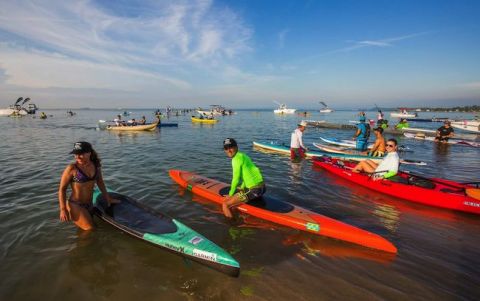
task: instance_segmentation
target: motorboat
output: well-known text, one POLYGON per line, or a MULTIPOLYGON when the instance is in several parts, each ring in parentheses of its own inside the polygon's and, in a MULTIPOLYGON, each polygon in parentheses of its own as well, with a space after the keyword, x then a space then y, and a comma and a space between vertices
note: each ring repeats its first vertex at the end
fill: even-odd
POLYGON ((296 109, 289 108, 288 109, 286 104, 279 104, 279 108, 274 110, 274 113, 277 114, 294 114, 296 111, 296 109))
POLYGON ((35 104, 30 103, 26 109, 23 105, 31 99, 27 97, 24 101, 23 97, 19 97, 15 103, 14 104, 9 106, 9 108, 1 109, 0 110, 0 116, 15 116, 15 117, 28 115, 29 114, 35 114, 35 113, 38 108, 35 104), (21 104, 19 103, 22 102, 21 104))
POLYGON ((330 113, 334 111, 334 110, 328 107, 325 102, 322 101, 318 102, 324 106, 324 108, 320 109, 320 113, 330 113))
POLYGON ((471 132, 475 133, 480 134, 480 120, 465 120, 461 121, 452 121, 451 124, 452 127, 471 132))
POLYGON ((410 113, 406 110, 408 109, 400 108, 400 111, 398 112, 394 112, 390 113, 390 116, 393 118, 414 118, 418 116, 418 114, 416 113, 410 113))

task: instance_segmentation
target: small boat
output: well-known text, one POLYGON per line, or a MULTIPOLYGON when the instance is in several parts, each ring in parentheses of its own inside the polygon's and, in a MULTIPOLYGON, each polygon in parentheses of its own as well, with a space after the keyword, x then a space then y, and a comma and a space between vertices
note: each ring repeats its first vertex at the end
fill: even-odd
POLYGON ((199 118, 192 116, 191 119, 192 122, 197 123, 202 123, 213 124, 218 122, 218 120, 216 119, 199 118))
POLYGON ((281 104, 277 102, 275 103, 279 104, 279 108, 274 110, 274 113, 277 114, 294 114, 296 111, 296 109, 289 108, 288 109, 286 104, 281 104))
POLYGON ((390 113, 390 116, 394 118, 414 118, 418 116, 418 114, 416 113, 408 113, 407 109, 402 108, 401 107, 399 112, 394 112, 390 113))
POLYGON ((459 183, 443 179, 435 178, 429 178, 422 176, 399 171, 398 174, 391 178, 374 180, 371 176, 364 174, 351 172, 355 164, 348 161, 326 158, 314 159, 314 164, 321 167, 334 174, 347 180, 376 191, 392 196, 413 202, 435 207, 477 214, 480 214, 480 197, 478 185, 459 183))
MULTIPOLYGON (((448 138, 450 139, 446 142, 437 142, 439 143, 443 143, 459 145, 474 147, 480 147, 480 143, 476 142, 463 140, 461 139, 457 139, 453 137, 454 138, 448 138)), ((435 142, 435 137, 431 136, 426 136, 423 134, 404 133, 404 136, 411 139, 424 140, 428 141, 435 142)))
POLYGON ((326 104, 326 103, 322 101, 318 102, 324 106, 324 108, 320 109, 320 113, 329 113, 333 112, 333 109, 329 108, 326 104))
POLYGON ((108 130, 113 131, 154 131, 157 127, 158 122, 153 123, 144 125, 140 125, 128 126, 130 125, 122 126, 109 125, 105 128, 108 130))
POLYGON ((465 120, 463 121, 452 121, 451 124, 452 127, 471 132, 475 133, 480 134, 480 121, 476 120, 465 120))

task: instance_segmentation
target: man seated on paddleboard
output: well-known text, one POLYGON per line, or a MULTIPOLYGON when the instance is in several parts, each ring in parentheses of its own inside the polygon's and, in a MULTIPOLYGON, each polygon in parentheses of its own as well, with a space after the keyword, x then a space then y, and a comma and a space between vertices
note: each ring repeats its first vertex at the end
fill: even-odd
POLYGON ((397 174, 399 165, 399 157, 397 152, 397 142, 394 138, 387 140, 386 147, 387 154, 380 163, 376 163, 371 160, 365 160, 358 163, 352 171, 358 173, 362 172, 369 173, 375 173, 375 178, 389 178, 397 174))
POLYGON ((232 166, 233 174, 229 193, 222 205, 223 212, 226 217, 231 218, 232 214, 229 208, 233 206, 259 198, 265 193, 266 189, 261 172, 255 165, 247 155, 239 151, 237 143, 233 138, 226 138, 223 143, 224 150, 227 156, 232 159, 232 166), (237 187, 241 181, 239 192, 237 192, 237 187))
POLYGON ((106 198, 108 205, 120 202, 111 198, 107 192, 101 171, 100 159, 90 143, 82 141, 74 143, 74 148, 70 154, 74 154, 75 163, 68 165, 64 171, 61 178, 58 194, 59 198, 60 218, 61 222, 72 220, 80 228, 84 230, 92 230, 94 226, 92 217, 93 209, 92 199, 95 183, 106 198), (69 184, 71 187, 71 194, 67 202, 66 194, 69 184))
POLYGON ((385 144, 385 140, 382 134, 383 132, 383 128, 379 127, 378 127, 374 129, 374 132, 376 140, 375 140, 374 144, 369 152, 365 152, 367 155, 375 157, 382 157, 385 155, 386 149, 385 144))

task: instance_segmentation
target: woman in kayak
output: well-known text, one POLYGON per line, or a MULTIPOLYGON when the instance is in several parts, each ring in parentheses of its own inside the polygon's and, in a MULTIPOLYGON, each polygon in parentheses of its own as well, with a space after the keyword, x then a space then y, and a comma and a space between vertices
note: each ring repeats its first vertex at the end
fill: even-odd
POLYGON ((110 197, 106 189, 101 171, 101 164, 97 154, 89 142, 76 142, 71 154, 74 154, 75 162, 67 166, 62 175, 59 188, 59 196, 60 218, 61 222, 72 220, 77 226, 83 230, 90 230, 94 227, 92 218, 93 208, 92 200, 95 183, 106 198, 109 205, 118 202, 110 197), (71 194, 67 201, 66 191, 69 185, 71 186, 71 194))
POLYGON ((371 160, 366 160, 362 161, 356 165, 352 171, 358 173, 362 172, 369 173, 375 173, 375 178, 383 177, 384 178, 388 178, 393 176, 397 174, 399 165, 399 157, 397 153, 397 142, 394 138, 387 140, 386 146, 387 154, 380 163, 376 163, 371 160))
POLYGON ((227 156, 232 159, 232 164, 233 174, 229 193, 222 205, 223 214, 228 218, 232 218, 232 214, 230 210, 230 207, 259 198, 266 192, 266 187, 263 181, 262 175, 260 171, 246 154, 239 152, 237 142, 232 138, 225 139, 223 144, 224 150, 227 156), (237 186, 241 183, 239 190, 237 193, 237 186))
POLYGON ((385 140, 382 134, 383 132, 383 128, 379 127, 378 127, 374 129, 375 139, 376 137, 376 139, 374 144, 369 152, 366 152, 367 155, 375 157, 382 157, 385 155, 386 149, 385 144, 385 140))

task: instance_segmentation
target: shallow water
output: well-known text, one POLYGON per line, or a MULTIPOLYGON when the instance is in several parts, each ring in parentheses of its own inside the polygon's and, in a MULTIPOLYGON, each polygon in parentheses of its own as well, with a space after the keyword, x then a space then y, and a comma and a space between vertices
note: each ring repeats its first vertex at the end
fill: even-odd
MULTIPOLYGON (((477 300, 480 295, 480 219, 476 216, 435 209, 402 201, 351 184, 315 167, 308 161, 298 164, 290 164, 288 157, 260 152, 251 147, 252 140, 277 140, 288 143, 290 134, 302 116, 275 116, 271 111, 240 111, 237 115, 224 117, 215 125, 192 124, 188 116, 171 117, 167 122, 179 122, 179 128, 163 128, 155 132, 117 133, 96 130, 97 120, 113 118, 118 112, 105 110, 78 110, 76 116, 67 118, 65 111, 51 110, 45 113, 53 116, 45 120, 34 118, 0 118, 0 188, 0 300, 7 300, 246 300, 407 300, 477 300), (74 141, 89 140, 102 158, 104 178, 109 187, 180 220, 230 252, 240 262, 242 270, 240 278, 231 278, 208 268, 134 239, 96 219, 97 229, 87 234, 77 230, 72 223, 59 223, 57 193, 60 174, 73 157, 69 153, 74 141), (230 161, 223 153, 222 142, 225 137, 235 137, 241 147, 262 170, 270 195, 384 236, 398 247, 399 253, 394 256, 326 238, 318 237, 245 216, 240 224, 224 220, 218 207, 180 189, 168 176, 168 169, 183 169, 228 182, 231 175, 230 161)), ((407 158, 426 161, 429 166, 404 168, 429 175, 460 181, 479 180, 480 149, 412 140, 400 137, 400 144, 410 147, 414 152, 403 154, 407 158)), ((309 129, 304 134, 308 146, 320 136, 348 138, 354 134, 350 131, 309 129)), ((327 114, 313 113, 308 119, 346 122, 356 118, 356 111, 327 114)), ((472 117, 466 114, 437 113, 437 117, 472 117)), ((133 111, 132 117, 153 116, 150 111, 133 111)), ((437 128, 439 123, 418 123, 411 126, 437 128)), ((435 114, 423 113, 421 117, 430 117, 435 114)))

